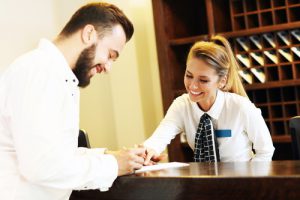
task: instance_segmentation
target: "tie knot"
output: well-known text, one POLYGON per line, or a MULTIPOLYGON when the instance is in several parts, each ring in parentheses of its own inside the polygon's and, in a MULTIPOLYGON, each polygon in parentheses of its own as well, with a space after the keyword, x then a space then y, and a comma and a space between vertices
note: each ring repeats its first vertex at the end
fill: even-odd
POLYGON ((205 113, 201 116, 200 121, 209 120, 210 120, 210 116, 206 113, 205 113))

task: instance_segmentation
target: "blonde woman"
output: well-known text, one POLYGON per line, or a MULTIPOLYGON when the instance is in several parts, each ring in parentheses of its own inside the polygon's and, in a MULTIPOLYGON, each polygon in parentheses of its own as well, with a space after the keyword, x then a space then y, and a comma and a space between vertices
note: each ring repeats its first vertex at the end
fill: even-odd
POLYGON ((204 41, 196 42, 191 48, 187 58, 184 82, 187 93, 175 99, 168 110, 166 115, 151 137, 142 144, 146 147, 146 154, 145 165, 149 165, 153 161, 159 161, 161 153, 175 136, 181 132, 185 132, 189 146, 194 150, 194 162, 215 162, 219 161, 223 162, 240 161, 271 161, 274 149, 270 133, 261 114, 261 112, 248 98, 241 82, 238 72, 239 67, 228 41, 223 36, 213 36, 210 41, 204 41))

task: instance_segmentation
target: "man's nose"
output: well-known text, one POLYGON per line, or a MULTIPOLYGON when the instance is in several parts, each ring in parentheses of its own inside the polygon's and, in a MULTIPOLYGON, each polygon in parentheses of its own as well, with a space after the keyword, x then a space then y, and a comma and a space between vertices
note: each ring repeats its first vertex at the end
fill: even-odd
POLYGON ((108 60, 105 65, 106 71, 109 72, 111 70, 112 62, 111 60, 108 60))

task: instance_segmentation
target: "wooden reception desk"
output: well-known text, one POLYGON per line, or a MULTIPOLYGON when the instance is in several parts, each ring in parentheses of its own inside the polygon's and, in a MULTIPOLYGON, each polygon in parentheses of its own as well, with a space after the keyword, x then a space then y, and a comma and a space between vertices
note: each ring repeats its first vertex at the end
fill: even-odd
POLYGON ((81 191, 77 191, 72 193, 70 200, 157 200, 193 200, 202 199, 207 200, 220 199, 229 200, 233 199, 250 200, 265 199, 275 200, 279 199, 286 200, 295 199, 300 200, 300 161, 274 161, 270 162, 247 162, 225 163, 190 163, 190 166, 179 168, 161 170, 125 176, 117 178, 113 185, 108 192, 100 192, 99 190, 81 191))

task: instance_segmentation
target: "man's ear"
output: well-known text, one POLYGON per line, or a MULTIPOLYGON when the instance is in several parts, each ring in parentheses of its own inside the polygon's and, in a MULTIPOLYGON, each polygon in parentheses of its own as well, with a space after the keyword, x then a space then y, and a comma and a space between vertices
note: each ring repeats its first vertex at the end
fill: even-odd
POLYGON ((97 33, 93 25, 89 24, 87 24, 87 26, 86 24, 82 30, 81 35, 83 43, 88 45, 88 46, 95 43, 96 41, 97 43, 97 33))

